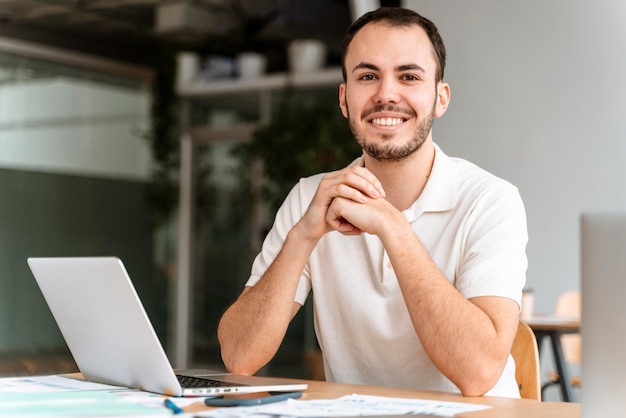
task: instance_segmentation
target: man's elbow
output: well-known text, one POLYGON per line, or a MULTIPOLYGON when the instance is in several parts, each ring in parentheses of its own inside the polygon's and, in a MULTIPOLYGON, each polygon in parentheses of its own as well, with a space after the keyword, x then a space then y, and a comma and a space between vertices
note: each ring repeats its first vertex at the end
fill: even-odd
POLYGON ((487 393, 490 388, 491 387, 487 388, 485 386, 477 384, 474 384, 470 385, 464 385, 466 386, 460 388, 461 394, 466 397, 480 397, 487 393))
POLYGON ((269 361, 266 357, 260 356, 258 350, 247 350, 241 346, 242 343, 235 343, 224 337, 218 334, 218 339, 220 346, 222 361, 227 371, 231 373, 246 375, 253 375, 265 365, 269 361))
POLYGON ((254 375, 259 368, 250 367, 250 365, 244 362, 236 361, 229 361, 222 355, 223 362, 227 371, 231 373, 243 375, 254 375))
POLYGON ((250 359, 244 353, 238 352, 235 350, 230 350, 222 345, 221 352, 222 361, 227 371, 231 373, 246 375, 252 375, 258 371, 263 365, 257 367, 254 362, 250 359))
POLYGON ((495 386, 500 378, 503 371, 502 368, 494 367, 488 367, 478 371, 467 378, 463 378, 462 381, 457 383, 457 385, 463 396, 470 397, 479 397, 484 395, 495 386))
POLYGON ((224 330, 221 322, 218 326, 217 334, 222 360, 226 370, 232 373, 245 374, 253 374, 250 372, 246 373, 247 369, 242 359, 244 357, 240 351, 236 349, 236 345, 224 330))

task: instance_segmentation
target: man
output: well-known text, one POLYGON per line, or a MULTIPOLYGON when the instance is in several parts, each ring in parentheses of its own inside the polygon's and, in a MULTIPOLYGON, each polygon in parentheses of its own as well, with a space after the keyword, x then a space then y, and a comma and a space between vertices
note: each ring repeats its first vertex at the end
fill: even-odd
POLYGON ((488 395, 519 397, 510 350, 516 333, 527 262, 525 252, 527 237, 524 208, 517 188, 466 161, 448 157, 432 141, 432 122, 444 114, 450 101, 450 88, 443 80, 446 50, 434 24, 415 12, 400 8, 381 8, 363 16, 351 26, 344 42, 343 62, 344 80, 339 89, 339 106, 364 154, 345 169, 300 180, 284 202, 253 266, 251 277, 237 301, 223 315, 218 330, 224 364, 233 372, 254 374, 275 355, 290 322, 312 289, 314 295, 315 329, 323 354, 326 380, 458 392, 468 396, 488 395))

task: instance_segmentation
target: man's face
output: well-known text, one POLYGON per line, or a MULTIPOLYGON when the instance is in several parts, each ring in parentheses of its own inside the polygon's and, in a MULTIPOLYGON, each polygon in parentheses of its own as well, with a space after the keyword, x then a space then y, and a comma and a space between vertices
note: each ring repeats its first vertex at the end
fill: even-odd
POLYGON ((347 76, 346 83, 340 86, 340 106, 357 141, 367 154, 378 160, 399 160, 415 152, 431 136, 431 127, 435 117, 440 117, 446 111, 449 89, 445 83, 435 83, 437 65, 432 46, 425 31, 418 26, 404 27, 390 27, 376 23, 370 23, 363 27, 354 37, 348 49, 345 61, 347 76))

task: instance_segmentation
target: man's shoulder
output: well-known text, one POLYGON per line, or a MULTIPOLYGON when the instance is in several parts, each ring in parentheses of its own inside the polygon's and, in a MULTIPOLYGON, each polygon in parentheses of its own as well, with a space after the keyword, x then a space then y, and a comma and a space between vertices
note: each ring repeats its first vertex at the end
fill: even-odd
POLYGON ((456 168, 459 185, 464 185, 468 187, 472 186, 478 188, 487 188, 492 187, 510 189, 508 188, 516 189, 516 186, 509 181, 474 163, 463 158, 455 157, 449 157, 456 168))
POLYGON ((448 179, 451 181, 455 205, 460 206, 474 206, 478 201, 489 204, 497 202, 510 205, 523 205, 519 190, 513 183, 466 159, 457 157, 447 157, 449 163, 452 168, 454 180, 448 179))

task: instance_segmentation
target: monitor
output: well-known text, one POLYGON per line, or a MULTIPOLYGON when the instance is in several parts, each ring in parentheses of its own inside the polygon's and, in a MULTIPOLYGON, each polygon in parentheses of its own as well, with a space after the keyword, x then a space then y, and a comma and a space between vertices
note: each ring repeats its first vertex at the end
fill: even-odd
POLYGON ((582 311, 581 321, 582 351, 581 375, 582 379, 581 400, 582 418, 595 418, 605 416, 614 416, 618 411, 626 411, 626 394, 620 392, 626 389, 626 212, 624 213, 590 213, 581 215, 581 277, 582 311))

